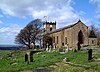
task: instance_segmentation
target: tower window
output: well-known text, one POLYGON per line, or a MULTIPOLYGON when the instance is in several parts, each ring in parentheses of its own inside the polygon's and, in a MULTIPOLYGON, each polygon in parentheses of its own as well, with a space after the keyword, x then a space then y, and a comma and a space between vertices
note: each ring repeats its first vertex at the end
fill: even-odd
POLYGON ((50 31, 52 31, 52 27, 50 27, 50 31))

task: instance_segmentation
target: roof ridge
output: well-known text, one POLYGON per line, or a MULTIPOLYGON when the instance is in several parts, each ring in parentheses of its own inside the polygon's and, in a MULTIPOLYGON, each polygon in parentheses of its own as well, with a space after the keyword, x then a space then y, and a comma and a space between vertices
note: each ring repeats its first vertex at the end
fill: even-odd
POLYGON ((48 32, 48 34, 58 32, 62 30, 70 28, 74 26, 80 22, 81 22, 87 27, 83 22, 79 19, 77 22, 67 26, 60 28, 50 32, 48 32))

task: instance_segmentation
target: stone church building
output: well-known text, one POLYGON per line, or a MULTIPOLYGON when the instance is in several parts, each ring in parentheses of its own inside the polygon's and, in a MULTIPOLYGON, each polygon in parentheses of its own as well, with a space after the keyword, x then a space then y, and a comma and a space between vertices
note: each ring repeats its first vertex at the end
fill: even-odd
POLYGON ((52 41, 53 45, 55 45, 57 47, 66 47, 67 44, 70 48, 76 48, 78 43, 79 42, 82 46, 89 45, 97 45, 97 38, 89 38, 88 27, 80 20, 74 24, 67 26, 66 26, 62 28, 56 29, 56 22, 45 22, 44 25, 45 30, 45 34, 50 36, 51 38, 52 36, 52 40, 54 41, 52 41))

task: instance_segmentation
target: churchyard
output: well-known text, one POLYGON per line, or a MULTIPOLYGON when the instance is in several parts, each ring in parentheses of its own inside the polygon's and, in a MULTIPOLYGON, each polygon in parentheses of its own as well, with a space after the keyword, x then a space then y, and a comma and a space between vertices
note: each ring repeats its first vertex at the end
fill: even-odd
POLYGON ((57 50, 50 50, 46 51, 38 52, 34 54, 33 55, 33 62, 26 61, 25 63, 25 54, 28 52, 30 52, 30 50, 26 51, 20 50, 15 51, 7 50, 1 50, 0 53, 0 72, 33 72, 40 69, 40 70, 44 69, 47 70, 45 69, 49 70, 46 72, 52 72, 50 71, 57 72, 100 72, 100 47, 96 46, 90 46, 86 47, 83 47, 81 51, 77 51, 73 50, 66 52, 67 51, 60 48, 59 50, 55 49, 57 50), (93 51, 92 56, 92 60, 90 61, 88 61, 88 52, 87 48, 88 50, 90 47, 93 51))

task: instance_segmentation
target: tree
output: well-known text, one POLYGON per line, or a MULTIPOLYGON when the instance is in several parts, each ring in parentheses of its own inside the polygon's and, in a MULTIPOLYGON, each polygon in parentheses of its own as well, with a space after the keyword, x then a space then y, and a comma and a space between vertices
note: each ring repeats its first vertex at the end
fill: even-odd
POLYGON ((98 28, 96 32, 97 37, 100 38, 100 29, 98 28))
POLYGON ((89 37, 92 38, 97 38, 97 32, 96 34, 97 30, 94 25, 91 25, 91 27, 89 31, 89 37))
POLYGON ((27 24, 26 27, 22 29, 18 35, 16 36, 15 41, 17 44, 22 44, 28 46, 29 50, 32 43, 34 46, 35 49, 35 44, 36 40, 41 39, 39 38, 43 38, 41 37, 43 32, 42 23, 40 19, 36 19, 34 20, 29 23, 28 22, 28 26, 27 24))
POLYGON ((100 47, 100 29, 98 27, 97 34, 98 40, 98 44, 100 47))
POLYGON ((90 29, 89 33, 90 31, 89 37, 92 38, 98 38, 98 44, 100 47, 100 29, 99 28, 95 28, 94 24, 93 26, 92 24, 90 29))
POLYGON ((47 43, 49 47, 51 45, 52 47, 52 40, 53 42, 52 37, 48 36, 49 35, 44 35, 43 40, 43 45, 46 49, 47 43))
POLYGON ((91 30, 89 36, 91 38, 97 38, 96 34, 95 34, 94 30, 91 30))

